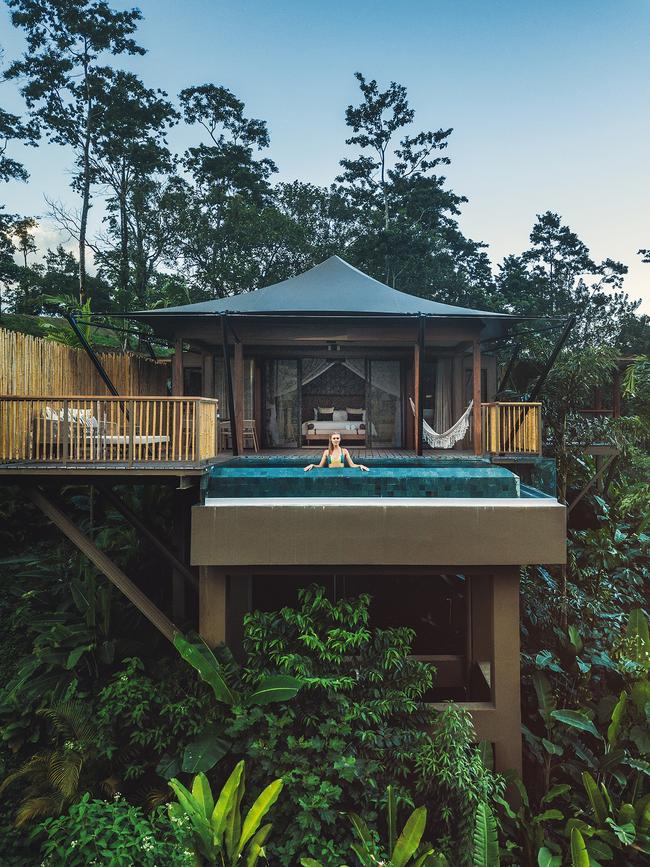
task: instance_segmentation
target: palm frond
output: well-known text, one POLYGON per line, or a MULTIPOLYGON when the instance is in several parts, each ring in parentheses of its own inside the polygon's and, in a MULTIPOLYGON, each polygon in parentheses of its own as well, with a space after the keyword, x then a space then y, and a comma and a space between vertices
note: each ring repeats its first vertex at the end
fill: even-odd
POLYGON ((85 706, 79 702, 68 700, 49 707, 42 708, 38 713, 47 719, 57 734, 66 740, 75 741, 89 745, 93 743, 94 730, 85 706))
POLYGON ((43 796, 28 798, 22 802, 16 814, 15 821, 15 826, 20 827, 35 819, 47 816, 58 815, 66 804, 61 799, 52 795, 43 795, 43 796))
POLYGON ((79 752, 72 750, 60 750, 52 754, 48 769, 48 779, 53 789, 58 792, 66 799, 71 799, 77 793, 83 762, 83 757, 79 752))
POLYGON ((46 780, 51 754, 48 752, 34 755, 19 768, 8 774, 0 783, 0 795, 17 780, 32 777, 41 777, 46 780))

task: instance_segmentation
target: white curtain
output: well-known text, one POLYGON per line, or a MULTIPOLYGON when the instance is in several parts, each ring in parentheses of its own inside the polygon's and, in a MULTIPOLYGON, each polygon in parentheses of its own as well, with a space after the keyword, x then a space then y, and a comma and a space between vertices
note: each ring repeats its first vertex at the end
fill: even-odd
POLYGON ((304 386, 319 377, 332 367, 336 362, 327 359, 311 358, 302 358, 302 376, 301 385, 304 386))
POLYGON ((436 374, 434 408, 433 428, 437 431, 447 431, 452 425, 452 359, 438 359, 436 366, 436 374))

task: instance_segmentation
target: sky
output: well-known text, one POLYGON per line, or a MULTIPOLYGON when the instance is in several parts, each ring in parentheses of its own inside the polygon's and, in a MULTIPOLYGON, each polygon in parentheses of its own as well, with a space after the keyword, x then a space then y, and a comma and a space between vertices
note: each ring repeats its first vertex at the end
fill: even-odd
MULTIPOLYGON (((637 251, 650 245, 650 173, 647 162, 650 131, 650 0, 373 0, 227 0, 144 0, 138 4, 144 16, 137 38, 149 53, 126 63, 150 86, 161 87, 174 97, 183 87, 210 82, 225 85, 246 103, 246 114, 266 120, 272 140, 269 154, 280 168, 278 179, 330 184, 346 151, 345 107, 360 100, 354 72, 359 70, 385 87, 392 79, 406 86, 418 129, 454 128, 447 152, 453 163, 444 171, 453 190, 468 197, 459 224, 469 237, 485 242, 495 268, 505 255, 525 250, 536 214, 552 209, 580 236, 596 259, 613 258, 630 267, 625 286, 630 296, 643 298, 642 311, 650 313, 650 265, 643 265, 637 251)), ((71 158, 65 150, 49 144, 36 149, 13 148, 32 174, 28 184, 10 184, 1 191, 9 212, 46 214, 45 197, 75 203, 69 189, 71 158)), ((0 6, 0 40, 5 64, 22 52, 23 39, 0 6)), ((0 99, 5 109, 19 112, 22 106, 15 82, 0 83, 0 99)), ((178 126, 169 137, 173 148, 181 150, 195 142, 196 132, 178 126)), ((43 248, 60 240, 53 225, 44 218, 37 240, 43 248)), ((133 5, 112 0, 116 9, 133 5)), ((96 228, 102 213, 95 207, 96 228)))

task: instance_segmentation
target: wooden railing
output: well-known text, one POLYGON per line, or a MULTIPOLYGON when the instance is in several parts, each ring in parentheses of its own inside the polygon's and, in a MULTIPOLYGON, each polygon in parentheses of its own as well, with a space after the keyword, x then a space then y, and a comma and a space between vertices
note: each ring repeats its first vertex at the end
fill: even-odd
POLYGON ((482 403, 483 448, 485 452, 492 454, 542 454, 541 403, 509 402, 482 403))
POLYGON ((216 456, 218 449, 217 400, 193 397, 71 396, 67 397, 33 396, 0 396, 0 462, 40 462, 60 464, 124 464, 128 466, 139 464, 154 465, 162 463, 186 465, 198 465, 216 456))

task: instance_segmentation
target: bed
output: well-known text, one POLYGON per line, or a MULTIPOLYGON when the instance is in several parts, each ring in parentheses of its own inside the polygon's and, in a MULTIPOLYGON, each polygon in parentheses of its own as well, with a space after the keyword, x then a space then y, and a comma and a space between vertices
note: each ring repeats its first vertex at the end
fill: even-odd
MULTIPOLYGON (((355 413, 354 420, 349 419, 347 411, 343 410, 334 410, 332 419, 313 418, 303 422, 301 431, 306 444, 310 445, 317 442, 327 442, 331 433, 337 431, 341 433, 343 445, 350 444, 366 444, 366 433, 365 410, 355 413), (357 419, 361 414, 361 420, 357 419)), ((316 410, 314 416, 319 415, 316 410)))

